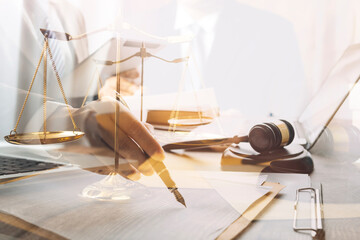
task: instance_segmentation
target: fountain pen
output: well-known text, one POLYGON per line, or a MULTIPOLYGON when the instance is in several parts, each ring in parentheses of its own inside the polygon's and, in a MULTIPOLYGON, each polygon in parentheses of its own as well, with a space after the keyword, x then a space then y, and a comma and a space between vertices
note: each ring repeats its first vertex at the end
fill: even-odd
POLYGON ((168 170, 165 165, 162 161, 157 161, 153 159, 150 158, 149 161, 155 171, 167 187, 170 192, 174 195, 177 201, 186 207, 185 201, 183 197, 178 190, 178 189, 175 183, 172 179, 168 170))

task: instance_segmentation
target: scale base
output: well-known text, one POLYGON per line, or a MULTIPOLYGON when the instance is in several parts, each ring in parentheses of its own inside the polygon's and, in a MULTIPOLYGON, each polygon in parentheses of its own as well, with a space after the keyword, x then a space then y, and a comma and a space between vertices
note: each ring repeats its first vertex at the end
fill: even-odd
POLYGON ((109 201, 130 202, 147 199, 151 194, 147 188, 141 184, 127 179, 116 173, 111 173, 102 180, 89 185, 82 190, 81 196, 87 198, 102 201, 109 201))

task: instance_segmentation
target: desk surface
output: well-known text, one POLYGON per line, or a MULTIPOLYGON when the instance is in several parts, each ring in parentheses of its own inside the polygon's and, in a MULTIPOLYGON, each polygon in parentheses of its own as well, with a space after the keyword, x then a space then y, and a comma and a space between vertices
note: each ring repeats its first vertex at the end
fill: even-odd
MULTIPOLYGON (((360 232, 360 189, 359 184, 360 180, 359 169, 350 160, 338 158, 330 158, 318 156, 313 156, 315 167, 314 172, 310 175, 313 183, 322 183, 323 188, 325 215, 325 219, 324 223, 326 235, 326 239, 356 239, 360 232)), ((239 238, 244 239, 311 239, 308 235, 296 233, 292 230, 292 218, 287 219, 271 220, 255 220, 242 234, 239 238)), ((213 153, 187 152, 185 155, 167 154, 166 163, 170 170, 202 170, 221 171, 220 164, 220 153, 213 153)), ((62 237, 39 227, 35 226, 15 217, 0 212, 0 237, 9 236, 30 239, 63 239, 62 237)), ((284 200, 293 203, 294 199, 283 199, 283 195, 279 195, 263 213, 262 215, 266 215, 268 210, 280 203, 284 200)), ((243 168, 244 171, 260 171, 262 167, 256 166, 243 168)))

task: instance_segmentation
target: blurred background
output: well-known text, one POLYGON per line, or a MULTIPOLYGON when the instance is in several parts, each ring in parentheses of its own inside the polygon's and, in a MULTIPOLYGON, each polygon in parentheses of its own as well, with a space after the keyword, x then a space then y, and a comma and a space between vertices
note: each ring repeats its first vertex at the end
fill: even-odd
MULTIPOLYGON (((175 1, 159 0, 147 1, 143 0, 123 1, 78 1, 73 1, 84 15, 87 30, 108 24, 120 14, 123 20, 145 31, 160 36, 183 34, 190 32, 194 34, 193 48, 197 51, 196 59, 199 63, 206 86, 215 88, 221 109, 236 108, 248 115, 260 115, 272 113, 276 115, 297 115, 317 91, 333 66, 348 46, 360 41, 360 14, 360 3, 355 0, 300 1, 273 0, 269 1, 249 0, 185 0, 175 1)), ((167 84, 171 75, 148 66, 152 86, 147 86, 152 93, 160 93, 177 89, 177 84, 167 84)), ((96 49, 95 38, 94 43, 90 40, 88 44, 96 49)))

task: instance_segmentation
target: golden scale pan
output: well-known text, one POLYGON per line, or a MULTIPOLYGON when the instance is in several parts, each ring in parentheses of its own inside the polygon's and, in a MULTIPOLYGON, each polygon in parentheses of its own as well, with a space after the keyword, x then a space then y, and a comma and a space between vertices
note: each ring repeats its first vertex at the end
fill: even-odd
POLYGON ((62 143, 79 139, 85 134, 77 127, 70 110, 60 79, 48 42, 47 32, 45 36, 44 44, 39 61, 34 74, 22 107, 16 123, 15 128, 11 130, 10 134, 4 137, 6 141, 12 144, 26 145, 47 144, 62 143), (46 126, 46 106, 47 84, 47 54, 49 55, 56 78, 69 113, 73 126, 73 131, 47 131, 46 126), (30 93, 42 60, 44 60, 43 64, 44 66, 43 89, 43 131, 41 132, 17 133, 17 129, 24 110, 30 93))
POLYGON ((181 118, 183 119, 172 118, 168 120, 169 125, 183 126, 186 127, 192 127, 204 125, 210 124, 213 120, 213 118, 209 117, 204 117, 204 116, 200 118, 181 118))
POLYGON ((84 133, 80 131, 51 131, 53 132, 46 131, 48 132, 34 132, 18 134, 11 134, 4 137, 7 142, 14 144, 32 145, 41 144, 48 144, 61 143, 76 140, 80 138, 84 135, 84 133))

